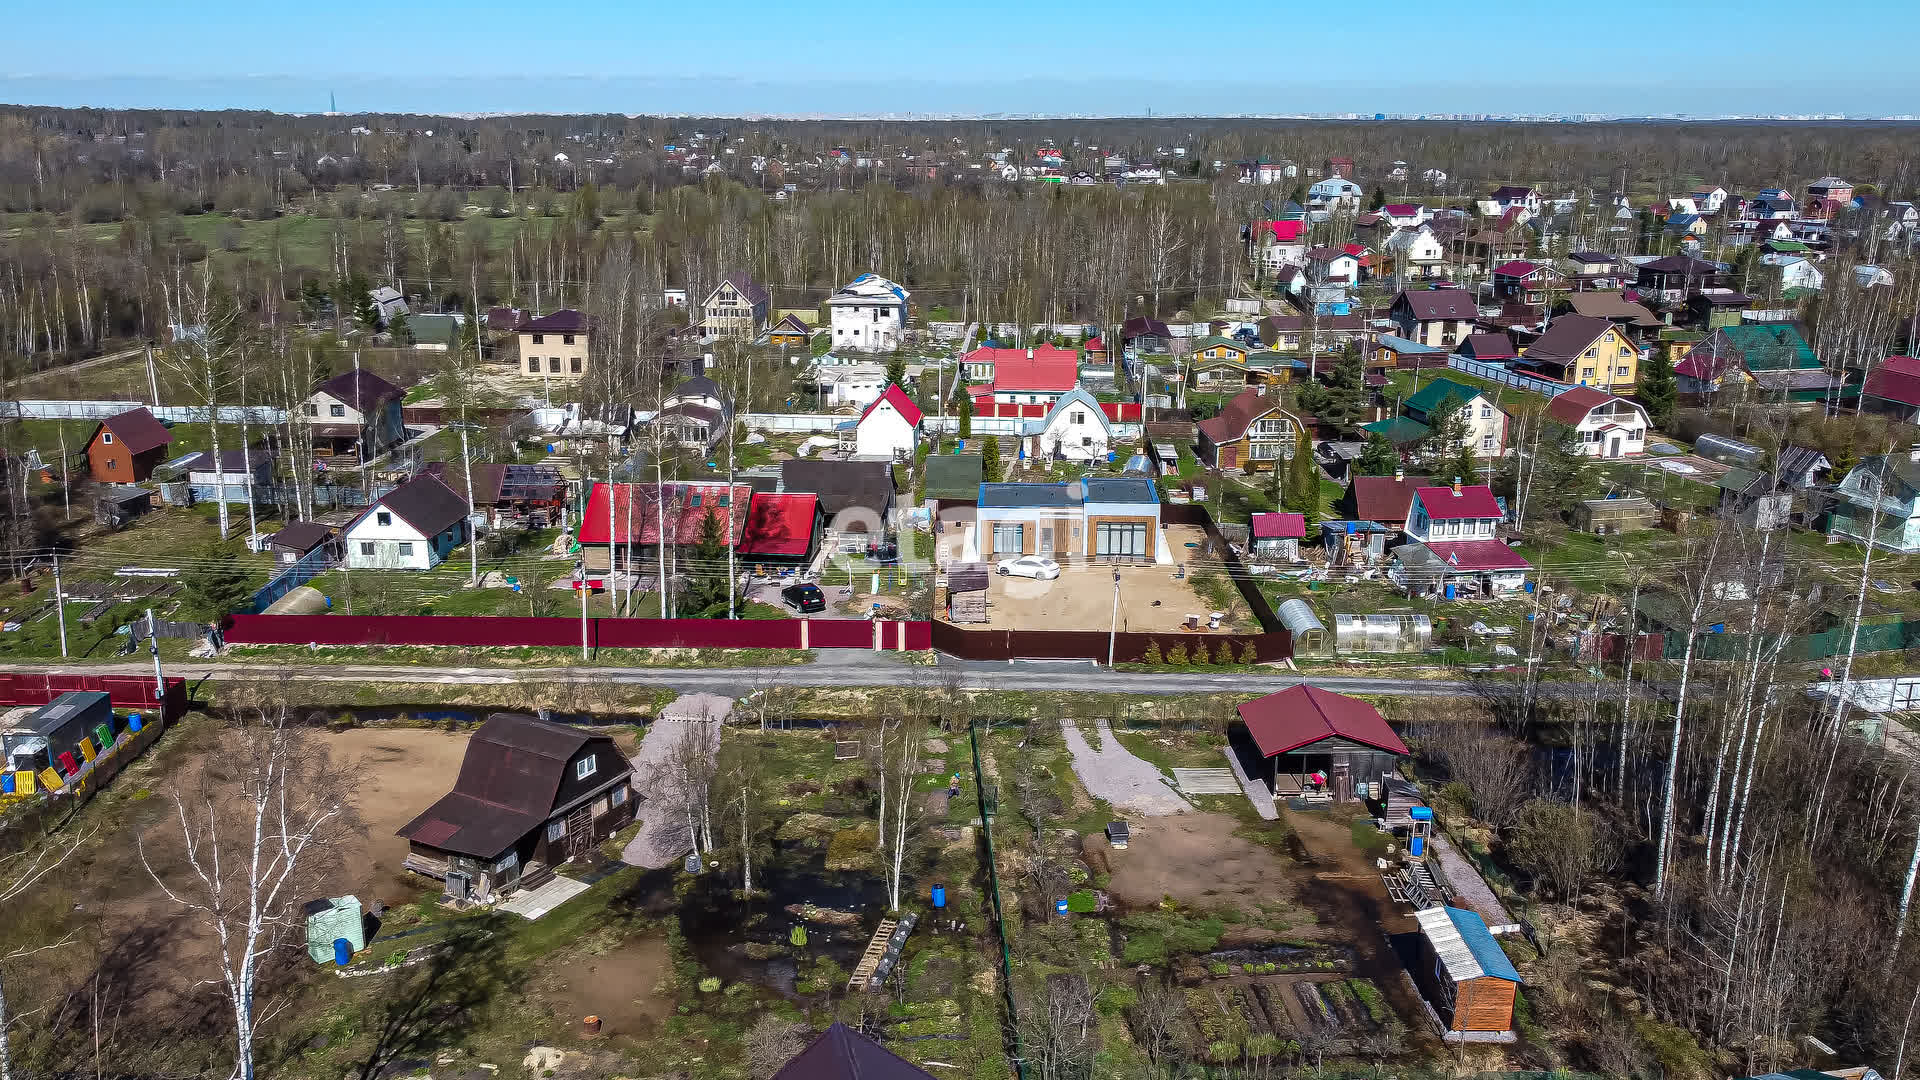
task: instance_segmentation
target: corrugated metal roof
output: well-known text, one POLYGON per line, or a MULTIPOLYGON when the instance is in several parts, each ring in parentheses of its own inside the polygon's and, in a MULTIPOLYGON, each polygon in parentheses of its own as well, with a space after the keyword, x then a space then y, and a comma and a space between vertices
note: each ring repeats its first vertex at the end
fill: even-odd
POLYGON ((1449 978, 1456 984, 1475 978, 1490 977, 1518 983, 1522 980, 1480 916, 1474 912, 1449 906, 1436 906, 1416 912, 1416 918, 1449 978))
POLYGON ((1285 600, 1276 611, 1276 615, 1285 628, 1296 635, 1315 630, 1324 631, 1325 627, 1306 601, 1298 597, 1285 600))

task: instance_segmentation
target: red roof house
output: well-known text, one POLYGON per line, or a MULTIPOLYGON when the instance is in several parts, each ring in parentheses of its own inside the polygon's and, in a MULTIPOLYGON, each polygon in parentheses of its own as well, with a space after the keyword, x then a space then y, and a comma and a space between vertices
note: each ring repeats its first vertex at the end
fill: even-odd
POLYGON ((822 516, 818 496, 810 493, 772 493, 760 492, 751 497, 740 549, 741 555, 757 560, 776 559, 781 561, 806 560, 814 553, 814 539, 822 516))
POLYGON ((1401 526, 1406 522, 1414 493, 1427 479, 1423 477, 1387 476, 1355 476, 1343 501, 1344 510, 1353 520, 1370 521, 1389 526, 1401 526))
POLYGON ((662 543, 660 500, 665 502, 666 544, 685 549, 699 542, 703 520, 709 512, 715 513, 723 529, 723 543, 737 543, 753 492, 749 484, 669 483, 661 490, 658 484, 594 484, 576 536, 585 551, 588 569, 608 570, 607 546, 611 535, 617 565, 626 565, 625 547, 633 546, 635 560, 641 559, 640 548, 662 543))
POLYGON ((1264 512, 1251 515, 1251 535, 1255 540, 1274 539, 1304 539, 1306 535, 1304 514, 1264 512))
POLYGON ((1920 414, 1920 359, 1909 356, 1890 356, 1871 372, 1865 381, 1862 392, 1862 408, 1868 411, 1900 416, 1911 422, 1920 414))
POLYGON ((1462 485, 1458 487, 1434 486, 1422 486, 1415 490, 1414 497, 1432 520, 1439 521, 1474 519, 1500 519, 1505 516, 1487 485, 1462 485))
POLYGON ((993 373, 993 388, 995 395, 1061 395, 1077 386, 1078 353, 1074 350, 1048 346, 1042 346, 1029 350, 994 350, 1011 356, 995 357, 993 373))
POLYGON ((861 414, 861 420, 865 419, 884 403, 890 405, 910 426, 918 426, 923 418, 923 412, 897 384, 889 384, 884 392, 866 407, 861 414))
POLYGON ((1237 710, 1246 727, 1247 739, 1235 741, 1244 761, 1249 742, 1254 756, 1266 762, 1265 775, 1277 796, 1319 791, 1345 801, 1360 793, 1359 785, 1367 785, 1368 792, 1394 771, 1398 760, 1411 752, 1376 709, 1362 700, 1304 684, 1241 704, 1237 710))
POLYGON ((146 481, 162 462, 167 446, 172 442, 172 434, 146 407, 138 407, 102 420, 85 448, 90 474, 97 482, 127 484, 146 481))

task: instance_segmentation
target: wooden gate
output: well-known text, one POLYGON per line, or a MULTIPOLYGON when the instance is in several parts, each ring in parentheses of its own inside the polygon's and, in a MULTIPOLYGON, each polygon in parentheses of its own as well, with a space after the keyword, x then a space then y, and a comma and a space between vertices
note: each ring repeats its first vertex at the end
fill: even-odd
POLYGON ((590 853, 594 845, 594 835, 591 811, 589 805, 583 805, 569 814, 566 820, 567 859, 571 859, 584 857, 590 853))

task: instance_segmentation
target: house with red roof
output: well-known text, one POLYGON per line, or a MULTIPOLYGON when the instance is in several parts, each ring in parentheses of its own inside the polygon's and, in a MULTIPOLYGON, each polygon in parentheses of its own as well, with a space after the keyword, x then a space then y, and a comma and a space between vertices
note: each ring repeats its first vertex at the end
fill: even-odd
POLYGON ((1306 250, 1307 223, 1302 220, 1273 220, 1255 223, 1251 239, 1251 255, 1270 271, 1288 265, 1298 265, 1303 262, 1306 250))
POLYGON ((977 399, 988 396, 995 404, 1026 404, 1049 405, 1078 384, 1078 352, 1068 348, 1043 345, 1028 349, 977 348, 962 357, 963 370, 967 378, 981 384, 970 389, 970 395, 977 399))
POLYGON ((924 417, 922 411, 897 384, 889 384, 883 392, 867 406, 858 419, 850 422, 853 435, 853 450, 856 456, 867 458, 899 459, 912 457, 916 447, 919 428, 924 417))
POLYGON ((1543 309, 1555 292, 1566 292, 1568 285, 1566 277, 1548 263, 1525 260, 1510 260, 1495 267, 1492 272, 1493 295, 1504 304, 1523 305, 1530 309, 1543 309))
POLYGON ((1553 419, 1576 432, 1579 437, 1579 452, 1590 457, 1615 458, 1644 453, 1651 424, 1645 409, 1636 402, 1609 394, 1596 388, 1581 386, 1559 394, 1549 403, 1548 412, 1553 419))
POLYGON ((663 484, 594 483, 576 533, 588 570, 605 572, 610 566, 609 546, 616 554, 611 556, 612 565, 625 569, 630 553, 634 565, 645 568, 662 544, 681 553, 690 550, 699 540, 704 519, 711 513, 721 527, 723 544, 738 545, 743 535, 752 489, 748 484, 729 485, 723 482, 671 482, 663 484))
POLYGON ((1251 551, 1257 556, 1297 561, 1299 542, 1306 537, 1305 514, 1292 513, 1262 512, 1251 515, 1250 524, 1251 551))
POLYGON ((1462 595, 1490 595, 1523 589, 1530 564, 1496 535, 1505 513, 1487 485, 1464 485, 1456 480, 1451 486, 1424 486, 1415 488, 1406 524, 1407 544, 1394 549, 1394 566, 1388 571, 1391 579, 1417 593, 1443 593, 1450 598, 1462 595))
POLYGON ((783 493, 756 492, 751 496, 739 550, 740 557, 753 565, 807 565, 815 554, 819 538, 823 532, 824 516, 819 496, 812 493, 787 492, 783 493))
POLYGON ((1380 213, 1383 220, 1394 228, 1413 228, 1432 219, 1432 212, 1422 205, 1405 203, 1388 203, 1381 208, 1380 213))
POLYGON ((1865 381, 1861 398, 1861 411, 1895 417, 1909 423, 1920 423, 1920 358, 1902 355, 1888 357, 1869 374, 1865 381))
POLYGON ((1354 476, 1340 504, 1341 511, 1350 520, 1373 522, 1399 529, 1407 522, 1414 492, 1430 482, 1424 477, 1410 477, 1401 472, 1391 476, 1354 476))
POLYGON ((1374 796, 1385 779, 1396 772, 1400 760, 1410 755, 1409 749, 1377 709, 1364 701, 1304 683, 1239 705, 1236 709, 1245 731, 1231 730, 1230 741, 1243 762, 1254 764, 1247 772, 1264 780, 1277 798, 1324 793, 1339 802, 1374 796))
POLYGON ((99 483, 129 484, 142 482, 150 478, 155 468, 164 461, 167 446, 172 442, 172 434, 146 407, 138 407, 100 421, 86 448, 90 476, 99 483))

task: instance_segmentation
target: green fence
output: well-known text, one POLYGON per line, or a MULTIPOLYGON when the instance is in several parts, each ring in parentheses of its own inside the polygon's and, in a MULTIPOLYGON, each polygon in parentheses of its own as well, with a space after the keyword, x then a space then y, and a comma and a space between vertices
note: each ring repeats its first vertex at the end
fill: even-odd
MULTIPOLYGON (((1860 653, 1896 651, 1920 647, 1920 621, 1903 615, 1874 620, 1862 620, 1856 649, 1860 653)), ((1796 662, 1814 662, 1846 654, 1852 634, 1851 626, 1843 626, 1815 634, 1791 635, 1782 658, 1796 662)), ((1749 654, 1750 636, 1736 633, 1702 633, 1696 640, 1695 659, 1732 661, 1744 659, 1749 654)), ((1686 650, 1685 635, 1667 634, 1663 648, 1663 659, 1679 661, 1684 658, 1686 650)), ((1771 651, 1775 638, 1763 635, 1761 652, 1771 651)))

